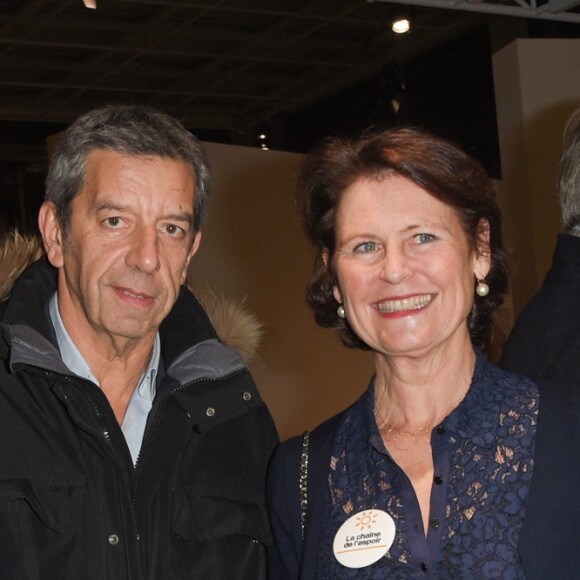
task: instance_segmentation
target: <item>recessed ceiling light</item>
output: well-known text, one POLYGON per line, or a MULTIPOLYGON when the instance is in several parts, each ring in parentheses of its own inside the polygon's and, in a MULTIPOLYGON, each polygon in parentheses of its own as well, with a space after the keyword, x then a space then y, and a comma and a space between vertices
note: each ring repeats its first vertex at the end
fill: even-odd
POLYGON ((406 18, 402 18, 400 19, 394 20, 392 24, 392 28, 393 32, 400 34, 408 32, 410 29, 410 20, 406 18))

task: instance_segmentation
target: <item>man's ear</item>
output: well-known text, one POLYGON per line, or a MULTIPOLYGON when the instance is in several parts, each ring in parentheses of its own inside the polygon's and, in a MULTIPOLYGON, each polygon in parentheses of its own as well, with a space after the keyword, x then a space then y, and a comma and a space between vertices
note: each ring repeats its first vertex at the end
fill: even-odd
POLYGON ((200 246, 202 237, 202 233, 203 232, 199 231, 195 234, 192 246, 188 254, 182 273, 181 284, 185 284, 187 279, 187 274, 188 268, 192 258, 197 252, 200 246))
POLYGON ((38 225, 43 241, 44 246, 48 259, 52 266, 58 268, 62 267, 64 262, 63 253, 63 236, 61 227, 56 214, 56 209, 54 203, 50 201, 44 201, 40 208, 38 218, 38 225))

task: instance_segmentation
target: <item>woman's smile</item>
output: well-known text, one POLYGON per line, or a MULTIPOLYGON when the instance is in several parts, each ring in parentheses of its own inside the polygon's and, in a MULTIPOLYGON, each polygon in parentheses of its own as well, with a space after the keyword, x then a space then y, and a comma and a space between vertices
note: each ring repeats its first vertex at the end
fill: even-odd
POLYGON ((433 299, 435 295, 433 294, 422 294, 401 298, 385 300, 377 303, 376 307, 379 312, 384 314, 403 313, 420 310, 426 307, 433 299))

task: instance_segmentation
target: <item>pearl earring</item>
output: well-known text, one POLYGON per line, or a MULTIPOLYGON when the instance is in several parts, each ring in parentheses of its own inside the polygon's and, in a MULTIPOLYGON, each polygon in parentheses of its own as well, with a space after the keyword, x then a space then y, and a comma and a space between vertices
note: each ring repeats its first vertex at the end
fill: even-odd
POLYGON ((337 314, 339 318, 344 319, 346 316, 345 310, 342 304, 340 304, 337 309, 337 314))
POLYGON ((476 292, 478 296, 483 297, 487 296, 489 293, 490 289, 488 284, 483 280, 479 280, 477 285, 476 288, 476 292))

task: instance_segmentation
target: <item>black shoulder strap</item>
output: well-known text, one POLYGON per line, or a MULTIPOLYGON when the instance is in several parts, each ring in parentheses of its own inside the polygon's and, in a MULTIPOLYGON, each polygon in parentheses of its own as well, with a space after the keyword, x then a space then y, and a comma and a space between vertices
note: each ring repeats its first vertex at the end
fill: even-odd
POLYGON ((302 539, 303 539, 300 572, 299 579, 304 580, 310 580, 316 578, 316 557, 319 547, 320 535, 324 527, 325 509, 328 502, 328 487, 327 483, 335 431, 343 413, 327 421, 313 431, 305 435, 303 439, 300 470, 300 488, 302 539), (304 465, 305 471, 301 470, 304 465))
POLYGON ((305 525, 307 512, 308 500, 308 473, 309 451, 309 442, 310 432, 306 430, 303 435, 301 458, 300 462, 299 489, 300 513, 300 520, 302 540, 304 540, 305 525))

